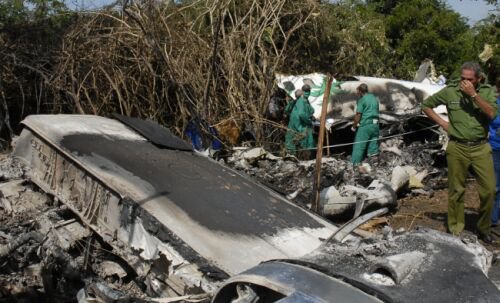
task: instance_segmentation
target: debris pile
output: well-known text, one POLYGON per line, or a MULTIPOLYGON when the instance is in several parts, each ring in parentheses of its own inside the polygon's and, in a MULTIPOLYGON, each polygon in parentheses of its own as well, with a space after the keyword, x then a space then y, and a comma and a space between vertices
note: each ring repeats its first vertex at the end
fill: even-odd
POLYGON ((111 252, 111 248, 81 223, 71 210, 48 195, 39 191, 35 185, 23 179, 23 168, 15 159, 1 155, 0 166, 0 302, 74 302, 77 298, 79 303, 90 302, 112 302, 120 301, 149 302, 147 294, 147 284, 135 279, 135 275, 126 263, 111 252))
POLYGON ((7 157, 4 155, 0 155, 0 181, 3 181, 11 179, 20 179, 23 175, 23 169, 19 161, 12 157, 7 157))
MULTIPOLYGON (((362 168, 365 172, 360 173, 357 169, 352 167, 349 156, 341 155, 322 158, 322 173, 320 186, 322 210, 325 215, 338 215, 356 209, 358 214, 363 209, 372 204, 395 206, 397 202, 397 194, 411 193, 432 195, 433 190, 442 186, 442 178, 445 174, 445 170, 436 164, 443 155, 442 145, 438 142, 423 142, 416 141, 406 144, 400 138, 394 138, 381 143, 381 152, 377 159, 370 160, 363 164, 362 168)), ((254 177, 263 184, 286 196, 297 203, 310 209, 313 196, 313 185, 315 161, 300 161, 293 157, 277 157, 262 148, 253 148, 245 150, 236 150, 227 161, 228 165, 249 175, 254 177)))
MULTIPOLYGON (((479 249, 471 252, 447 238, 425 242, 425 237, 416 238, 415 233, 392 235, 364 240, 357 239, 338 246, 338 251, 328 251, 331 241, 341 242, 358 225, 373 216, 387 211, 386 207, 359 217, 339 230, 321 217, 314 216, 231 170, 192 152, 158 148, 117 122, 97 117, 80 117, 83 127, 75 127, 81 134, 58 132, 60 126, 47 133, 58 140, 59 147, 51 146, 26 128, 21 135, 24 143, 16 146, 17 155, 31 165, 26 169, 11 158, 0 159, 1 176, 0 185, 0 300, 20 302, 113 302, 166 302, 187 301, 208 302, 224 284, 243 272, 275 259, 291 262, 311 262, 321 267, 345 259, 344 264, 385 264, 380 271, 365 272, 363 283, 371 283, 376 287, 390 284, 403 285, 416 266, 421 271, 444 264, 444 268, 453 268, 455 263, 472 261, 473 280, 487 288, 492 285, 481 283, 492 259, 479 249), (204 253, 216 262, 210 262, 197 251, 211 245, 216 249, 204 253), (449 258, 447 245, 463 258, 449 258), (121 156, 136 153, 135 162, 121 156), (199 200, 195 197, 201 192, 207 196, 199 200), (96 175, 85 174, 83 166, 96 175), (393 276, 384 274, 394 268, 393 276), (273 248, 278 253, 267 255, 273 248), (111 184, 110 190, 102 185, 111 184), (228 269, 221 268, 225 261, 228 269), (113 223, 114 229, 106 230, 113 223), (180 208, 168 208, 174 204, 180 208)), ((431 165, 441 150, 435 143, 406 144, 397 140, 386 140, 377 163, 364 163, 364 174, 353 169, 345 156, 325 158, 323 162, 322 197, 323 211, 333 215, 354 210, 355 216, 372 204, 395 205, 397 194, 415 188, 426 191, 441 171, 431 165)), ((314 161, 300 161, 292 157, 277 157, 260 148, 236 151, 229 160, 230 164, 306 205, 312 193, 314 161)), ((341 269, 328 275, 351 275, 353 280, 359 279, 360 271, 341 269)), ((55 124, 41 122, 45 117, 31 117, 32 128, 55 124)), ((77 118, 57 116, 51 118, 73 124, 77 118)), ((229 295, 229 299, 217 302, 235 302, 246 295, 229 295)), ((420 279, 414 286, 424 289, 432 289, 420 279)), ((401 289, 401 296, 414 287, 401 289)), ((431 277, 440 271, 426 271, 431 277)), ((462 273, 455 272, 452 277, 463 277, 462 273)))
MULTIPOLYGON (((494 294, 498 300, 500 295, 492 282, 488 280, 487 275, 492 263, 492 253, 478 243, 476 236, 458 238, 430 229, 419 229, 408 232, 398 232, 386 227, 381 235, 368 239, 351 238, 345 242, 330 241, 324 244, 323 248, 302 259, 306 262, 327 268, 335 268, 335 273, 348 281, 357 281, 371 285, 373 292, 390 293, 395 302, 442 302, 446 301, 461 302, 469 302, 469 298, 474 297, 469 291, 475 291, 494 294), (463 278, 466 274, 469 285, 463 284, 463 278), (427 290, 440 288, 438 293, 427 290), (450 285, 462 285, 458 288, 454 288, 450 285)), ((494 302, 491 297, 486 302, 494 302)))

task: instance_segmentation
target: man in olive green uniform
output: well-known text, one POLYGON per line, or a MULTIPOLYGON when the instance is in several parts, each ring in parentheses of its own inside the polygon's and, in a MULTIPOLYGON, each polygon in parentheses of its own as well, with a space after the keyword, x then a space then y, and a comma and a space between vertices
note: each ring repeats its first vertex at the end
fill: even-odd
POLYGON ((297 153, 297 145, 299 144, 301 149, 310 149, 315 147, 315 144, 313 136, 313 127, 312 122, 314 110, 307 99, 309 97, 311 88, 307 84, 302 87, 303 94, 299 96, 297 100, 291 102, 286 106, 285 111, 289 116, 288 130, 285 139, 285 144, 287 149, 291 154, 296 155, 297 153))
POLYGON ((352 129, 356 132, 351 161, 354 165, 359 165, 363 159, 366 151, 369 157, 379 154, 378 144, 379 130, 378 120, 379 118, 379 104, 377 98, 372 94, 368 92, 368 86, 363 83, 357 89, 358 96, 361 96, 356 105, 356 112, 352 129))
POLYGON ((450 139, 446 152, 448 167, 448 228, 451 233, 458 235, 463 231, 465 223, 464 212, 464 201, 465 183, 469 167, 473 168, 476 174, 479 190, 480 204, 477 231, 479 238, 488 243, 492 242, 490 231, 491 216, 495 193, 495 178, 492 159, 492 149, 487 142, 488 126, 491 120, 496 117, 498 108, 495 101, 495 93, 491 86, 480 83, 481 77, 481 70, 477 63, 467 62, 461 66, 461 81, 449 85, 423 102, 422 107, 424 113, 447 131, 450 139), (431 109, 439 105, 446 105, 448 113, 449 122, 445 121, 431 109))

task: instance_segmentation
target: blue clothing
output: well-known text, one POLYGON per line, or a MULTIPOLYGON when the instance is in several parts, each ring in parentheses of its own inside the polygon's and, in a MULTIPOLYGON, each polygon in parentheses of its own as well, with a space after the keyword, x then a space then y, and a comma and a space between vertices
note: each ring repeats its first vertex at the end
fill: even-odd
MULTIPOLYGON (((492 214, 492 224, 497 225, 499 220, 500 214, 500 115, 496 115, 498 116, 490 123, 489 128, 489 142, 491 146, 493 151, 492 153, 496 180, 496 193, 493 211, 492 214)), ((496 99, 498 105, 500 105, 500 97, 496 99)))
MULTIPOLYGON (((500 115, 497 115, 495 119, 490 123, 489 128, 489 142, 493 150, 500 150, 500 115)), ((499 106, 500 106, 500 97, 498 97, 496 101, 499 106)))
POLYGON ((216 130, 214 127, 210 126, 204 121, 199 121, 191 120, 186 127, 185 132, 186 137, 190 140, 192 145, 195 150, 201 151, 205 149, 203 137, 202 138, 201 123, 208 130, 213 138, 211 142, 211 148, 214 150, 220 150, 222 147, 222 143, 217 139, 218 135, 216 130))
POLYGON ((493 211, 492 214, 492 224, 498 224, 500 213, 500 150, 493 150, 492 154, 493 158, 495 174, 496 178, 496 193, 493 211))

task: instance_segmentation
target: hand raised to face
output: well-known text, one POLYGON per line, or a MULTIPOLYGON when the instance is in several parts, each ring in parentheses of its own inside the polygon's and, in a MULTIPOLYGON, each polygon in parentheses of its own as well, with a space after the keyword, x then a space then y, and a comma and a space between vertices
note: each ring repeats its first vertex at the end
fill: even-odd
POLYGON ((476 94, 476 90, 472 82, 468 80, 462 80, 460 83, 460 90, 469 96, 472 96, 476 94))

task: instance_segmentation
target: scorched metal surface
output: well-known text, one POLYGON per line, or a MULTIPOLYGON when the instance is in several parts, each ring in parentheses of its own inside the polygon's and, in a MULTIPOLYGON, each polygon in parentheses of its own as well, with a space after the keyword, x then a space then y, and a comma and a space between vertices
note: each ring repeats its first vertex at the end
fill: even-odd
MULTIPOLYGON (((137 203, 146 203, 152 198, 165 197, 185 212, 198 223, 210 230, 243 235, 270 235, 275 234, 280 230, 288 228, 322 228, 321 224, 317 221, 313 220, 300 209, 272 195, 266 190, 241 177, 228 169, 223 168, 218 164, 192 153, 154 148, 147 142, 111 139, 96 135, 79 134, 66 136, 60 142, 61 146, 79 157, 94 157, 98 159, 112 160, 113 164, 103 161, 99 163, 100 169, 111 171, 114 165, 124 168, 135 176, 151 185, 156 193, 156 197, 145 197, 137 203)), ((168 205, 166 201, 159 205, 168 205)))
MULTIPOLYGON (((117 121, 97 116, 55 115, 29 116, 23 123, 33 132, 64 153, 107 186, 124 198, 130 199, 203 257, 229 274, 239 273, 266 260, 300 257, 312 251, 321 244, 322 239, 327 238, 336 228, 321 218, 307 212, 254 182, 211 160, 191 152, 160 149, 117 121)), ((135 230, 129 232, 124 242, 132 242, 135 230)), ((116 216, 124 215, 117 212, 116 216)))
POLYGON ((151 120, 146 120, 124 116, 119 114, 113 114, 113 117, 134 130, 154 144, 162 148, 166 148, 176 150, 192 151, 193 149, 191 145, 172 134, 170 130, 162 126, 151 120))

